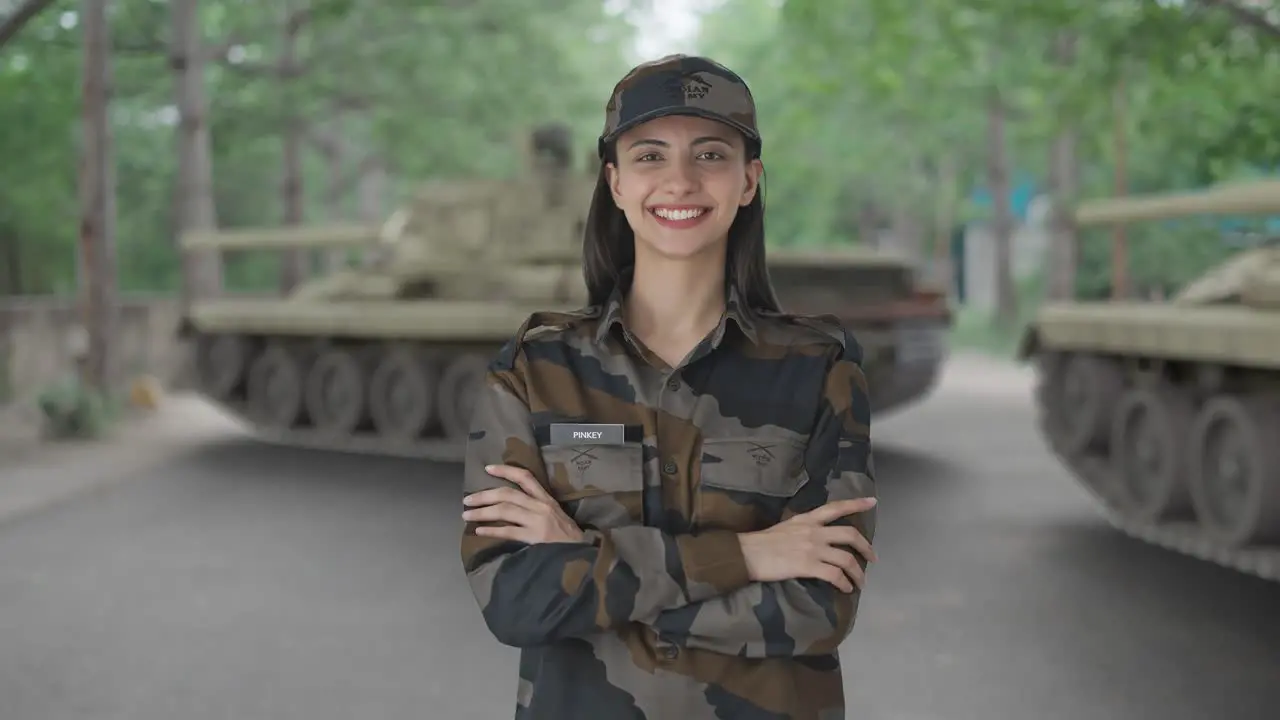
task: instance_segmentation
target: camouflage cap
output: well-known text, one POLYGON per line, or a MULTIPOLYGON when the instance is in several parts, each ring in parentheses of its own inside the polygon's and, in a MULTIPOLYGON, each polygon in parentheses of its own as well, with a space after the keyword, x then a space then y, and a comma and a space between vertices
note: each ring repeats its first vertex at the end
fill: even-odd
POLYGON ((598 153, 602 159, 608 145, 622 133, 644 122, 668 115, 692 115, 720 121, 742 132, 758 153, 760 144, 754 99, 745 81, 735 73, 709 58, 674 54, 635 67, 616 85, 606 108, 606 122, 598 143, 598 153))

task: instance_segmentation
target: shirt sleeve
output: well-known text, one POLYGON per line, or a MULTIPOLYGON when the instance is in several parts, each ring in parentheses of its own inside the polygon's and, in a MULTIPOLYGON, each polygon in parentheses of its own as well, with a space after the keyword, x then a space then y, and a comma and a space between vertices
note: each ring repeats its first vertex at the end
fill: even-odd
MULTIPOLYGON (((755 582, 725 595, 667 610, 645 621, 665 640, 687 647, 752 658, 832 654, 852 630, 861 594, 856 585, 853 593, 845 593, 824 580, 798 579, 779 582, 755 582)), ((865 376, 859 362, 860 354, 846 351, 829 370, 824 385, 822 406, 804 461, 809 479, 789 502, 782 519, 815 509, 829 501, 876 496, 870 444, 870 410, 865 376)), ((853 525, 871 542, 875 531, 875 508, 840 519, 833 524, 853 525)), ((855 552, 859 564, 866 570, 867 560, 855 552)))
MULTIPOLYGON (((677 537, 643 525, 588 531, 589 543, 547 543, 534 545, 475 535, 476 523, 466 523, 461 542, 461 555, 468 582, 490 630, 501 643, 517 647, 541 646, 567 637, 584 637, 744 587, 750 582, 737 534, 726 530, 677 537)), ((485 472, 485 465, 502 464, 523 467, 547 488, 547 474, 533 432, 525 379, 528 366, 519 352, 511 362, 495 361, 476 400, 465 464, 464 492, 469 494, 508 483, 485 472)))

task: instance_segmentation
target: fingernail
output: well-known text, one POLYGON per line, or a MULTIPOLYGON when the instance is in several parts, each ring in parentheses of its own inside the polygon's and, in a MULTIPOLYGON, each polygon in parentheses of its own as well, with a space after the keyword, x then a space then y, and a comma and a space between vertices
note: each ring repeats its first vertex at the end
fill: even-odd
POLYGON ((462 501, 464 505, 470 505, 474 502, 472 497, 470 496, 465 496, 462 501))
POLYGON ((875 506, 878 502, 877 498, 869 498, 869 505, 871 506, 875 506))
POLYGON ((473 515, 472 511, 464 511, 461 515, 462 519, 467 520, 469 520, 472 516, 473 515))
POLYGON ((497 467, 494 465, 486 465, 485 468, 486 472, 490 472, 490 473, 497 467))

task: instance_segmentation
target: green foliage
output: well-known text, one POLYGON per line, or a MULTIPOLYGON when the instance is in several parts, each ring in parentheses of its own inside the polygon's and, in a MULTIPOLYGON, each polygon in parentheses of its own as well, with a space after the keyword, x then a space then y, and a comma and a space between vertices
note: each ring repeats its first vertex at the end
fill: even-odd
MULTIPOLYGON (((937 209, 958 202, 956 221, 980 217, 980 210, 965 203, 986 172, 985 99, 995 90, 1011 109, 1011 154, 1019 169, 1045 180, 1050 140, 1067 123, 1080 128, 1081 188, 1086 197, 1111 194, 1114 179, 1114 94, 1123 82, 1129 187, 1136 192, 1188 187, 1280 165, 1280 51, 1274 37, 1245 26, 1217 3, 1152 0, 950 0, 831 2, 824 0, 723 0, 703 18, 699 48, 741 72, 756 92, 765 140, 770 242, 782 244, 857 242, 863 206, 908 210, 927 228, 937 209), (943 186, 937 169, 954 163, 959 172, 955 186, 943 186), (1073 61, 1061 60, 1061 40, 1074 37, 1073 61)), ((330 191, 371 157, 380 159, 391 174, 393 203, 426 178, 510 175, 521 161, 510 143, 521 128, 552 119, 570 123, 585 156, 598 129, 606 93, 631 62, 626 50, 635 30, 624 18, 629 2, 591 0, 480 0, 424 3, 407 0, 200 0, 200 23, 212 60, 206 69, 217 220, 225 228, 282 222, 282 138, 291 118, 304 121, 307 139, 303 186, 309 222, 356 214, 359 203, 352 187, 332 201, 330 191), (316 137, 326 133, 344 137, 348 150, 335 165, 323 160, 316 137), (285 16, 296 20, 296 68, 281 73, 285 16)), ((0 293, 68 292, 75 284, 81 52, 76 1, 64 0, 35 19, 0 57, 0 293)), ((167 55, 171 2, 118 0, 111 5, 119 266, 124 290, 173 290, 179 281, 175 248, 176 116, 167 55)), ((1129 228, 1131 263, 1137 285, 1175 287, 1226 251, 1187 224, 1178 229, 1129 228)), ((225 283, 233 289, 270 290, 277 284, 275 257, 228 257, 225 283)), ((1082 244, 1080 291, 1100 294, 1109 280, 1107 239, 1089 235, 1082 244)))
POLYGON ((38 395, 37 402, 43 417, 43 432, 46 437, 56 440, 93 439, 101 437, 109 428, 120 412, 119 403, 82 383, 77 379, 72 378, 48 387, 38 395))
MULTIPOLYGON (((217 220, 222 228, 279 224, 282 220, 282 137, 290 117, 302 118, 308 138, 303 183, 308 222, 355 215, 358 205, 353 182, 336 205, 325 198, 334 179, 314 140, 321 131, 342 136, 348 148, 339 165, 341 177, 354 176, 363 161, 379 157, 393 181, 385 201, 395 203, 421 181, 443 177, 504 175, 517 171, 521 160, 512 145, 516 131, 547 120, 571 123, 584 157, 599 128, 608 91, 630 64, 625 51, 635 29, 597 0, 474 0, 466 3, 395 0, 272 0, 199 0, 200 23, 211 59, 206 69, 217 220), (297 22, 297 71, 282 79, 278 66, 284 42, 283 18, 291 12, 297 22)), ((79 3, 64 0, 35 19, 0 55, 0 243, 0 294, 66 292, 74 288, 78 214, 76 174, 80 108, 81 28, 74 23, 79 3)), ((175 247, 176 114, 174 88, 167 60, 171 3, 154 0, 118 0, 111 5, 114 89, 112 109, 117 185, 117 235, 121 287, 127 291, 173 291, 180 280, 175 247)), ((226 267, 226 284, 233 289, 270 289, 276 286, 275 258, 231 258, 226 267)))
POLYGON ((1003 358, 1013 358, 1024 330, 1034 318, 1036 310, 1044 298, 1044 275, 1037 274, 1016 285, 1018 316, 1014 322, 1007 326, 997 323, 992 313, 973 308, 960 308, 956 314, 952 332, 949 341, 956 348, 974 351, 1003 358))
MULTIPOLYGON (((1198 186, 1265 168, 1280 168, 1280 43, 1205 2, 1038 0, 874 0, 837 4, 824 0, 724 0, 706 20, 700 48, 743 73, 758 96, 770 179, 769 233, 777 243, 851 238, 849 218, 858 201, 906 208, 928 223, 944 191, 930 171, 947 158, 960 164, 954 199, 968 197, 982 181, 986 165, 985 99, 995 89, 1010 108, 1012 153, 1017 168, 1047 182, 1049 150, 1055 134, 1068 123, 1080 128, 1081 191, 1085 197, 1108 196, 1114 191, 1116 88, 1123 87, 1127 174, 1130 191, 1157 191, 1198 186)), ((1177 286, 1221 256, 1221 245, 1185 225, 1180 229, 1131 227, 1131 263, 1138 285, 1177 286)), ((1082 292, 1097 293, 1108 281, 1106 240, 1089 239, 1083 247, 1082 292)), ((974 209, 961 206, 961 217, 974 217, 974 209)))

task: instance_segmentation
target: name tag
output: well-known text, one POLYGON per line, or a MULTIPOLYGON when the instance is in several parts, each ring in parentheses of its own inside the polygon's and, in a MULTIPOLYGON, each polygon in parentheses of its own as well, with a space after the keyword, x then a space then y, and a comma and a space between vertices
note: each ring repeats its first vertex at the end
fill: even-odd
POLYGON ((625 440, 625 429, 623 424, 552 424, 550 430, 550 440, 552 444, 563 445, 586 444, 623 444, 625 440))

